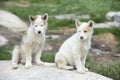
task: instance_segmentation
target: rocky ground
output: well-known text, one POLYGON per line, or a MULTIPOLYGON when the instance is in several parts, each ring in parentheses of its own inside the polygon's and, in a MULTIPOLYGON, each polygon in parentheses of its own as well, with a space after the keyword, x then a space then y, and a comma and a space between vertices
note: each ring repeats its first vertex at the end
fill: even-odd
POLYGON ((29 69, 25 69, 23 65, 19 65, 19 68, 15 70, 11 69, 11 62, 9 61, 0 61, 0 72, 1 70, 0 75, 0 80, 82 80, 80 79, 85 80, 113 80, 109 78, 93 72, 86 72, 85 74, 81 74, 77 72, 76 71, 76 70, 69 71, 67 70, 59 69, 55 67, 46 67, 33 65, 33 67, 29 69))

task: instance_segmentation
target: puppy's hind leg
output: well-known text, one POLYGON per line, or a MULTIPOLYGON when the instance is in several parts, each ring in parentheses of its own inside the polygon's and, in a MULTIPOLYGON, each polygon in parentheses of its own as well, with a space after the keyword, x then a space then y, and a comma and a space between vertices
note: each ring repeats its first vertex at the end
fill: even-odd
POLYGON ((60 55, 62 56, 59 56, 59 58, 56 58, 55 62, 58 68, 63 69, 69 70, 73 70, 75 68, 72 66, 67 66, 67 60, 63 57, 65 56, 60 55))
POLYGON ((15 46, 15 47, 12 54, 12 65, 13 69, 17 69, 18 67, 19 58, 20 52, 19 54, 20 50, 20 47, 19 46, 15 46))

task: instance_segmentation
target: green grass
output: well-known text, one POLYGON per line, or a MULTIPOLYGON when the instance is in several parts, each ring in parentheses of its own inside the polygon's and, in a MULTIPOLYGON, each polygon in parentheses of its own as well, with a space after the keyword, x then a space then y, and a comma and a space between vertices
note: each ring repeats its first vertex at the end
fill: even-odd
POLYGON ((2 46, 1 48, 0 46, 0 60, 10 60, 11 58, 11 53, 8 51, 10 51, 10 47, 6 46, 2 46))
POLYGON ((50 18, 48 22, 48 29, 56 30, 57 29, 63 27, 67 27, 65 26, 70 27, 74 27, 75 26, 75 22, 72 20, 65 20, 67 19, 63 20, 58 20, 53 17, 54 18, 50 18))
POLYGON ((104 66, 99 64, 94 61, 91 60, 89 56, 88 56, 87 60, 86 67, 90 69, 89 70, 97 73, 111 78, 115 80, 120 80, 120 74, 119 76, 120 72, 120 62, 113 64, 115 65, 110 65, 104 66))
POLYGON ((43 53, 41 59, 42 61, 49 62, 54 62, 54 60, 55 54, 51 53, 43 53))
MULTIPOLYGON (((75 14, 79 15, 84 14, 88 14, 92 17, 90 18, 96 22, 102 22, 106 20, 105 18, 105 14, 110 11, 119 11, 120 9, 119 4, 120 6, 120 1, 118 0, 25 0, 29 2, 30 2, 30 6, 28 7, 22 7, 14 5, 9 6, 5 6, 1 4, 0 9, 2 9, 10 11, 17 15, 21 18, 27 21, 28 21, 28 15, 33 15, 47 13, 50 15, 68 14, 75 14)), ((22 3, 22 0, 14 1, 16 0, 5 0, 8 1, 12 1, 20 3, 22 3)), ((4 0, 2 0, 3 3, 4 0)))

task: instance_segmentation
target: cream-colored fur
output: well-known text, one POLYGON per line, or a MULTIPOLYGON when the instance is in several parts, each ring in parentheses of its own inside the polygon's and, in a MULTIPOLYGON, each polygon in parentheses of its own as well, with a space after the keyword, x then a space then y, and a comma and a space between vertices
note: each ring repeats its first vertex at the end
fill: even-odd
POLYGON ((24 63, 25 63, 25 68, 30 68, 32 65, 32 61, 36 63, 38 65, 42 65, 43 63, 40 59, 43 48, 45 41, 45 34, 47 27, 48 14, 44 14, 44 15, 31 16, 29 17, 31 25, 30 23, 30 26, 27 31, 26 35, 24 35, 23 39, 20 45, 15 46, 14 51, 13 49, 12 60, 12 67, 15 68, 13 69, 18 68, 18 64, 19 62, 24 63))
POLYGON ((77 32, 72 36, 65 41, 60 48, 55 57, 55 62, 58 68, 67 69, 73 69, 75 67, 79 73, 84 73, 89 70, 86 67, 85 69, 85 65, 87 54, 90 48, 91 43, 91 39, 93 31, 93 21, 85 22, 81 23, 80 21, 76 20, 75 23, 77 28, 77 32))

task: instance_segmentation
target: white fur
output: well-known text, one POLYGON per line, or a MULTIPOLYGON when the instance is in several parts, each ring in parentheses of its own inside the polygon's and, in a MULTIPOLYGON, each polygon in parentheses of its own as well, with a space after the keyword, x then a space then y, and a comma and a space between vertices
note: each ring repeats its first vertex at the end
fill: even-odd
POLYGON ((81 73, 85 73, 85 71, 89 71, 87 70, 89 69, 85 68, 85 65, 87 54, 90 48, 91 43, 91 39, 93 31, 92 26, 93 26, 93 22, 89 21, 88 23, 84 22, 82 23, 77 20, 76 21, 77 32, 63 43, 55 57, 55 62, 58 68, 67 69, 73 69, 74 67, 78 69, 76 70, 81 73), (89 26, 90 27, 90 31, 85 33, 84 30, 86 26, 89 26), (79 38, 82 37, 83 37, 83 39, 79 38))
POLYGON ((15 46, 14 51, 13 49, 12 60, 12 67, 14 68, 18 68, 18 64, 19 62, 24 63, 25 63, 25 67, 28 68, 30 68, 32 65, 32 61, 36 63, 38 65, 42 65, 43 63, 40 59, 43 48, 45 41, 45 33, 47 28, 47 24, 48 16, 47 14, 42 15, 44 16, 39 15, 35 16, 31 16, 30 18, 30 22, 31 22, 30 26, 27 31, 27 32, 26 36, 25 34, 22 41, 20 45, 15 46), (38 33, 39 32, 41 33, 38 33))

